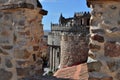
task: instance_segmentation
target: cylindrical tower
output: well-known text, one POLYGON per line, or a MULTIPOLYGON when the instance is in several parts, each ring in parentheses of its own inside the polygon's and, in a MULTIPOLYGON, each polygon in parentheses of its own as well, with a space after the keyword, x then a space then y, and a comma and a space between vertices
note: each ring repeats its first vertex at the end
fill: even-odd
POLYGON ((60 68, 64 68, 65 67, 77 65, 81 63, 83 63, 87 61, 88 53, 88 48, 87 41, 86 37, 83 37, 79 35, 69 34, 63 34, 61 40, 61 57, 60 68))

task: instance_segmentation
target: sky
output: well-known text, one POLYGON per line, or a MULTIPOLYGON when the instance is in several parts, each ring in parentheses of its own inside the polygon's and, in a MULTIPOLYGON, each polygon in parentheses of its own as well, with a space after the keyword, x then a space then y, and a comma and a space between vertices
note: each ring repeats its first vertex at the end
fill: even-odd
POLYGON ((86 0, 39 0, 41 3, 43 7, 43 9, 47 10, 48 12, 48 14, 47 15, 43 17, 42 25, 43 24, 44 25, 43 29, 44 27, 44 30, 50 30, 51 28, 51 23, 58 23, 61 12, 62 14, 65 18, 72 17, 73 17, 75 12, 80 12, 89 11, 91 10, 87 7, 86 2, 86 0))

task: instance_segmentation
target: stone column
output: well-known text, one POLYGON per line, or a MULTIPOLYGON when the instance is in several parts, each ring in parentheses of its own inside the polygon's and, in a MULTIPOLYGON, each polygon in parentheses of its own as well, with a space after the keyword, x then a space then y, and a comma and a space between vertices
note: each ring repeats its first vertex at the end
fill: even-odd
POLYGON ((17 80, 21 78, 29 76, 32 74, 36 73, 35 69, 39 70, 42 63, 42 61, 38 61, 40 57, 36 57, 36 61, 33 61, 33 56, 31 55, 35 52, 33 51, 37 52, 36 55, 37 56, 40 54, 41 48, 40 44, 42 43, 41 39, 43 35, 43 28, 41 20, 42 20, 43 15, 47 15, 47 11, 43 10, 41 4, 36 0, 0 0, 0 38, 0 80, 17 80), (39 69, 38 68, 39 66, 39 69))
POLYGON ((56 47, 56 53, 55 62, 56 60, 55 65, 55 69, 58 69, 60 63, 59 59, 60 61, 59 57, 60 59, 59 53, 60 55, 59 47, 56 47))
POLYGON ((120 80, 120 0, 87 0, 88 4, 88 6, 92 9, 91 14, 91 20, 90 35, 91 33, 90 43, 89 48, 90 46, 89 55, 94 61, 95 62, 89 62, 88 64, 89 76, 90 76, 89 80, 120 80))
POLYGON ((59 56, 58 60, 59 64, 58 64, 60 67, 60 63, 61 53, 60 47, 58 48, 59 56))
POLYGON ((56 55, 57 51, 55 46, 55 48, 54 59, 54 72, 56 69, 56 61, 57 63, 56 59, 56 55))
POLYGON ((55 71, 55 48, 53 48, 53 71, 55 71))
POLYGON ((50 47, 50 69, 52 70, 53 65, 52 67, 53 63, 53 52, 52 54, 53 50, 52 52, 52 47, 50 47))

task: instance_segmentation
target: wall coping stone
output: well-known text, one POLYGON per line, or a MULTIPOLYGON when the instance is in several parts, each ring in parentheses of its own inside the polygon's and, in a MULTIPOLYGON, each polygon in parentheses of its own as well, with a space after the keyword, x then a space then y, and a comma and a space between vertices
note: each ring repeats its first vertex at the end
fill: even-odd
POLYGON ((87 0, 87 5, 89 8, 91 4, 97 3, 101 3, 102 2, 103 3, 108 2, 112 2, 110 1, 115 2, 120 2, 120 0, 87 0))
MULTIPOLYGON (((5 4, 0 6, 0 10, 5 10, 12 9, 25 8, 31 9, 35 9, 34 5, 29 3, 17 3, 15 4, 5 4)), ((40 8, 39 14, 46 15, 47 15, 48 11, 45 10, 40 8)))

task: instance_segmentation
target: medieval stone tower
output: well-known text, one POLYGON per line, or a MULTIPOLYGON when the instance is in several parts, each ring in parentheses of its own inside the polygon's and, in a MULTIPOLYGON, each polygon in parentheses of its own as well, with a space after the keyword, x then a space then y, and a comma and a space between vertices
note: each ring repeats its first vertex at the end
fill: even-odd
POLYGON ((86 0, 88 1, 88 5, 92 10, 91 14, 91 18, 90 35, 91 33, 90 43, 89 48, 90 46, 89 55, 90 57, 95 60, 95 62, 89 63, 88 67, 89 71, 90 80, 120 80, 120 0, 86 0))
POLYGON ((72 66, 87 62, 88 54, 88 38, 85 36, 84 36, 77 34, 62 34, 61 43, 61 57, 60 68, 63 68, 72 66))
POLYGON ((0 0, 0 80, 17 80, 23 77, 24 77, 39 73, 40 75, 42 68, 42 61, 40 57, 41 51, 41 45, 42 41, 41 39, 43 35, 43 26, 41 22, 42 20, 43 15, 47 15, 47 11, 43 10, 41 4, 37 1, 39 0, 0 0))
MULTIPOLYGON (((61 53, 62 49, 61 51, 61 46, 64 46, 63 44, 61 45, 61 37, 62 33, 67 33, 66 36, 72 33, 73 34, 75 35, 73 36, 80 34, 84 36, 84 37, 88 35, 89 33, 89 27, 90 13, 88 12, 78 12, 76 13, 75 13, 73 17, 66 18, 61 14, 59 19, 59 23, 57 24, 53 24, 52 22, 51 27, 51 31, 48 36, 48 44, 50 52, 49 55, 50 55, 49 62, 50 60, 49 64, 50 62, 50 68, 52 71, 56 71, 59 67, 61 59, 61 53)), ((69 40, 68 38, 68 43, 70 43, 69 40)), ((71 46, 69 45, 67 46, 65 47, 67 47, 71 46)), ((64 44, 64 39, 63 42, 64 44)), ((66 44, 67 44, 66 42, 65 46, 66 44)), ((80 49, 79 47, 78 49, 80 49)), ((79 43, 79 40, 78 41, 79 43)))

